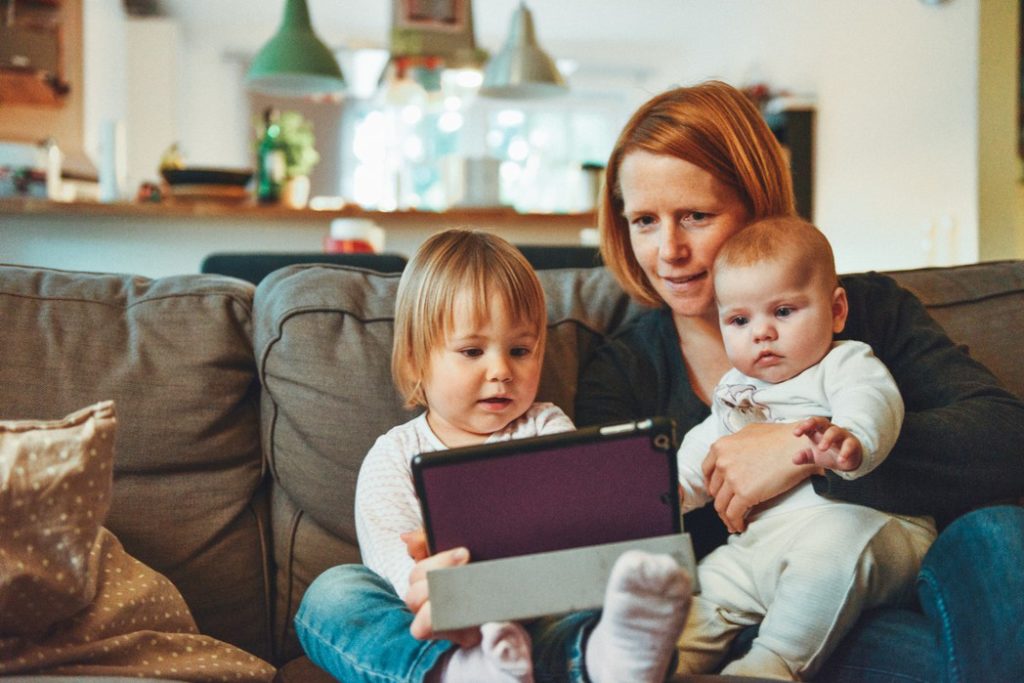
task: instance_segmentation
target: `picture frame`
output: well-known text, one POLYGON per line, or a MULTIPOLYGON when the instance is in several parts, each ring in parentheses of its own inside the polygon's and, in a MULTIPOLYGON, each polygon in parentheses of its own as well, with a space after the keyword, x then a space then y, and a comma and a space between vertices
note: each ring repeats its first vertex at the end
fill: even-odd
POLYGON ((397 5, 398 11, 395 20, 396 27, 402 29, 413 29, 459 33, 466 30, 468 19, 468 0, 398 0, 397 5))

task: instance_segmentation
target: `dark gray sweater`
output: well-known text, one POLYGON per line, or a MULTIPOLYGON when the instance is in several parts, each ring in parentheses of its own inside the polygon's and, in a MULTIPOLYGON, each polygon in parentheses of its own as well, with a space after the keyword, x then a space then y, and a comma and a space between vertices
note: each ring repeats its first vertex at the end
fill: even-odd
MULTIPOLYGON (((965 511, 987 503, 1024 495, 1024 403, 1008 392, 988 370, 947 337, 916 297, 887 277, 872 273, 843 277, 851 309, 845 330, 837 338, 859 340, 869 344, 895 377, 907 409, 899 440, 883 464, 867 476, 849 482, 831 474, 814 478, 815 489, 823 495, 895 513, 932 515, 941 527, 965 511)), ((680 437, 710 414, 709 409, 694 393, 687 378, 671 314, 666 307, 643 315, 598 350, 582 373, 576 403, 576 424, 582 426, 665 415, 675 419, 680 437)), ((725 539, 725 531, 711 505, 687 515, 686 522, 700 557, 725 539)))

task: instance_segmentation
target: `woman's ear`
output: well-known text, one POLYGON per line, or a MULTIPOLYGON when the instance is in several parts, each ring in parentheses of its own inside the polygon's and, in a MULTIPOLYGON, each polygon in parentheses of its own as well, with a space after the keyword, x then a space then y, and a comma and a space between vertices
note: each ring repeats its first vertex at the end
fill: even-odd
POLYGON ((847 295, 845 289, 838 285, 833 292, 832 301, 833 333, 840 333, 844 328, 849 313, 847 295))

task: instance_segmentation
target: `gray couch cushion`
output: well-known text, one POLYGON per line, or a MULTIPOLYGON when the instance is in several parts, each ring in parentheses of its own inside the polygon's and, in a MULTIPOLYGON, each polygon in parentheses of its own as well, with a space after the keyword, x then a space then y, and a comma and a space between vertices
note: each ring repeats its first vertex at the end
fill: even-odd
MULTIPOLYGON (((356 480, 363 457, 379 435, 416 415, 404 409, 390 377, 394 297, 400 276, 338 266, 292 266, 269 275, 256 290, 255 348, 262 386, 262 424, 264 444, 274 482, 272 501, 278 593, 276 635, 286 643, 280 654, 283 661, 300 652, 289 630, 297 603, 311 580, 333 564, 359 561, 352 504, 356 480)), ((539 275, 548 297, 549 338, 539 398, 555 402, 571 415, 579 365, 610 331, 640 310, 632 305, 603 268, 568 271, 543 271, 539 275)))
POLYGON ((916 294, 953 340, 966 345, 972 356, 985 365, 1017 396, 1024 397, 1024 365, 1021 354, 1021 342, 1024 338, 1024 261, 1004 261, 943 268, 927 268, 888 273, 902 285, 916 294))
POLYGON ((184 595, 201 631, 269 659, 269 608, 267 596, 266 542, 261 526, 267 512, 253 505, 262 477, 258 424, 258 389, 251 346, 251 285, 215 276, 189 276, 152 279, 0 266, 0 416, 7 419, 53 419, 103 399, 114 399, 118 416, 112 508, 106 523, 133 556, 169 577, 184 595))

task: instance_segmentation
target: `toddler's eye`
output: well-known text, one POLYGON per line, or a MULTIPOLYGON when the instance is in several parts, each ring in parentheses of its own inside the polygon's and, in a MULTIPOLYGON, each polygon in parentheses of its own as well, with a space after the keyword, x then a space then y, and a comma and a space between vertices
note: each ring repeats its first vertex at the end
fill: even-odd
POLYGON ((511 349, 511 355, 516 358, 525 357, 531 354, 531 349, 528 347, 515 347, 511 349))
POLYGON ((745 316, 735 316, 730 318, 728 322, 730 324, 738 327, 742 327, 746 325, 749 321, 745 316))
POLYGON ((471 358, 475 358, 481 356, 483 352, 480 348, 471 347, 469 348, 460 349, 460 353, 464 356, 471 358))
POLYGON ((789 317, 795 310, 791 307, 787 306, 783 306, 776 309, 776 313, 777 317, 784 318, 789 317))

